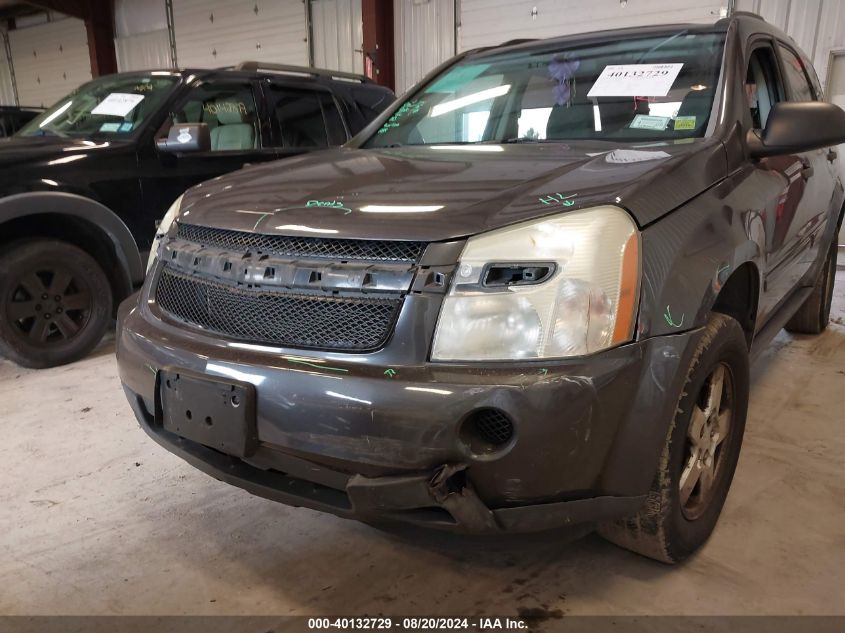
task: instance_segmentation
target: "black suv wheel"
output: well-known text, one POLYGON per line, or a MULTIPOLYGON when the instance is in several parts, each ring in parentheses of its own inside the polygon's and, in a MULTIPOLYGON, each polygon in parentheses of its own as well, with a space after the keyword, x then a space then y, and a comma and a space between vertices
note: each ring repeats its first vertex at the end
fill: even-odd
POLYGON ((713 531, 730 486, 739 456, 745 424, 749 392, 749 360, 745 334, 737 321, 725 315, 713 314, 688 370, 686 382, 664 446, 659 468, 644 506, 635 517, 599 526, 599 533, 608 540, 625 548, 666 563, 680 562, 702 545, 713 531))
POLYGON ((103 270, 91 256, 77 247, 60 241, 31 240, 16 243, 0 256, 0 354, 25 367, 42 368, 73 362, 87 354, 98 344, 111 320, 112 302, 111 288, 103 270))

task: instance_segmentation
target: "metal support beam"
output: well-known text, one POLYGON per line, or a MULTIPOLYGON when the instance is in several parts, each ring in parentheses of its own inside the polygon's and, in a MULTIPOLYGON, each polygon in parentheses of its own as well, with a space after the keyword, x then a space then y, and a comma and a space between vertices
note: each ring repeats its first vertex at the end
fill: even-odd
POLYGON ((378 83, 395 90, 394 62, 395 58, 394 47, 394 23, 393 2, 389 0, 362 0, 363 49, 365 74, 378 83))
POLYGON ((303 0, 305 9, 306 31, 306 37, 308 48, 308 62, 310 66, 315 66, 314 34, 313 23, 313 10, 311 0, 303 0))
POLYGON ((173 9, 172 0, 165 0, 165 5, 168 33, 170 50, 171 64, 174 69, 178 68, 177 52, 175 32, 175 24, 173 14, 173 9))
POLYGON ((96 77, 117 72, 117 62, 114 41, 114 0, 87 0, 88 10, 84 19, 87 32, 92 76, 96 77))
POLYGON ((2 35, 4 52, 7 60, 10 74, 10 79, 13 91, 15 105, 20 106, 20 102, 19 95, 16 83, 16 79, 10 43, 7 30, 3 29, 0 33, 2 35))

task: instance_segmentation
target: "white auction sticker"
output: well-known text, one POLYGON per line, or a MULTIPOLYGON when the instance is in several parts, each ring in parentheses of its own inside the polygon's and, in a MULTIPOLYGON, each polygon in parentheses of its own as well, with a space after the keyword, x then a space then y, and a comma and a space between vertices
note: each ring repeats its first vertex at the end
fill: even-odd
POLYGON ((140 95, 128 93, 111 93, 90 112, 95 115, 108 115, 124 117, 136 107, 144 99, 144 95, 140 95))
POLYGON ((610 65, 606 66, 587 94, 588 97, 642 96, 666 96, 671 88, 683 65, 681 62, 670 64, 650 64, 610 65))

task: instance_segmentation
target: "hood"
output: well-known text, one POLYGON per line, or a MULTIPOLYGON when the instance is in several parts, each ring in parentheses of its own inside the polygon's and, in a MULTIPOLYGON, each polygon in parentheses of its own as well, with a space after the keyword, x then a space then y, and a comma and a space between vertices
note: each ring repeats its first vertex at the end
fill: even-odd
POLYGON ((77 139, 52 136, 43 136, 25 137, 13 136, 0 142, 0 166, 15 166, 21 164, 57 159, 84 152, 104 151, 117 145, 124 146, 128 141, 97 140, 77 139))
POLYGON ((527 220, 603 204, 614 204, 629 210, 641 226, 676 208, 725 176, 725 154, 721 142, 701 138, 692 142, 615 146, 607 143, 427 146, 374 149, 343 148, 323 151, 246 169, 201 184, 187 192, 182 208, 182 222, 247 231, 318 237, 437 241, 459 238, 527 220))

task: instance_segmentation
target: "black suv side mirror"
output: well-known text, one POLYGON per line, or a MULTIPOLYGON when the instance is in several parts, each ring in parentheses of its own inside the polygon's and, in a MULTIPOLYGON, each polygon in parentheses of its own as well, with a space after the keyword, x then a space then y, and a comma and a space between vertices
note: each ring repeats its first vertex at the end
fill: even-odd
POLYGON ((210 132, 207 123, 174 123, 171 127, 166 138, 156 139, 156 146, 159 152, 166 153, 202 152, 211 150, 210 132))
POLYGON ((753 130, 747 133, 747 142, 752 158, 795 153, 837 145, 845 142, 845 112, 839 107, 830 103, 813 101, 814 102, 781 102, 774 105, 769 115, 765 129, 761 136, 753 130))

